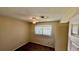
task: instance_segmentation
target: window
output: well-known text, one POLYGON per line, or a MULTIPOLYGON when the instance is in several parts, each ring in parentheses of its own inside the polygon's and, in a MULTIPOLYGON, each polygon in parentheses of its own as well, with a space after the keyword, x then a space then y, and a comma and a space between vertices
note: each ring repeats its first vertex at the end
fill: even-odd
POLYGON ((35 28, 35 34, 42 35, 51 36, 52 32, 52 26, 50 25, 36 25, 35 28))

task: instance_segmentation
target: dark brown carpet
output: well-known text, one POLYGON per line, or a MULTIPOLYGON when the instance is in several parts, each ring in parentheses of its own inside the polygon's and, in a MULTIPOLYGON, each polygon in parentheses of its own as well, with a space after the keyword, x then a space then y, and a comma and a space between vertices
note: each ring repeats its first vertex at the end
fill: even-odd
POLYGON ((25 45, 16 50, 17 51, 54 51, 54 48, 46 47, 48 46, 44 46, 37 44, 33 43, 29 43, 25 45))

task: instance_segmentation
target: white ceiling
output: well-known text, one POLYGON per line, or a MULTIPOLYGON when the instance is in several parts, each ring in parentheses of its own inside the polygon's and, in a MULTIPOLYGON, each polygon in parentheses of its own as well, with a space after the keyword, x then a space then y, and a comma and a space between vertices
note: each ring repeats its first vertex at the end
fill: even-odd
POLYGON ((55 21, 63 19, 64 18, 62 17, 67 18, 68 16, 73 17, 69 15, 76 14, 76 12, 73 13, 73 10, 78 11, 76 9, 78 8, 74 8, 62 7, 0 7, 0 15, 14 17, 14 18, 18 18, 18 19, 27 21, 31 22, 34 20, 30 19, 30 18, 34 16, 38 17, 41 16, 47 16, 48 18, 47 19, 43 19, 39 18, 38 20, 39 22, 48 21, 55 21), (71 13, 71 11, 72 11, 72 12, 71 13))

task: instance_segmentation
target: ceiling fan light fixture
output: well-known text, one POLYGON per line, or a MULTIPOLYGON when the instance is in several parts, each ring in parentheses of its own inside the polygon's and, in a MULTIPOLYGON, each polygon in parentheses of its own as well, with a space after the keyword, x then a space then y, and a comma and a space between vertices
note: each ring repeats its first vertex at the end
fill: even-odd
POLYGON ((35 24, 38 22, 39 22, 38 19, 39 18, 34 16, 30 19, 32 19, 32 23, 35 24))
POLYGON ((35 24, 38 22, 34 21, 31 23, 35 24))

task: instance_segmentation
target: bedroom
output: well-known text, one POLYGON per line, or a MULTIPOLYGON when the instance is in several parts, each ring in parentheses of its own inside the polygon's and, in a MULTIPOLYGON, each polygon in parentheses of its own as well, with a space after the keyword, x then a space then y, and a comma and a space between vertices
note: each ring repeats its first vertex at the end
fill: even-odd
MULTIPOLYGON (((73 23, 74 21, 73 22, 70 20, 74 19, 78 19, 78 13, 79 8, 73 7, 74 8, 68 7, 70 8, 66 7, 0 7, 0 51, 16 51, 14 50, 19 51, 17 50, 24 51, 62 51, 75 50, 79 50, 76 48, 74 49, 73 47, 67 44, 69 43, 68 39, 70 34, 71 35, 69 31, 71 30, 69 26, 70 26, 71 22, 73 23), (69 46, 69 50, 68 48, 69 46)), ((79 24, 78 22, 77 24, 79 24)), ((70 44, 72 45, 72 43, 70 44)))

